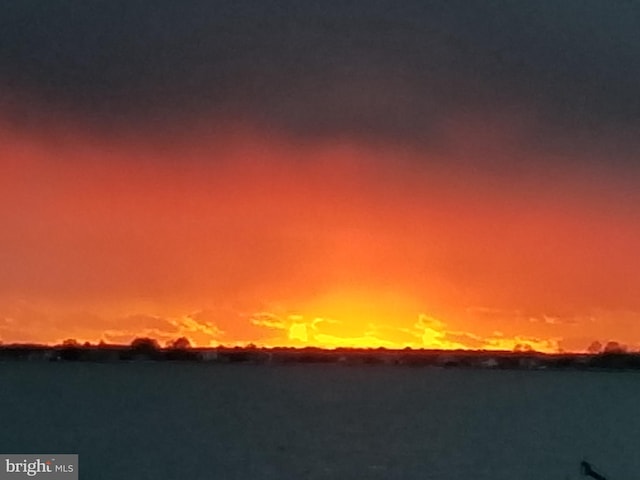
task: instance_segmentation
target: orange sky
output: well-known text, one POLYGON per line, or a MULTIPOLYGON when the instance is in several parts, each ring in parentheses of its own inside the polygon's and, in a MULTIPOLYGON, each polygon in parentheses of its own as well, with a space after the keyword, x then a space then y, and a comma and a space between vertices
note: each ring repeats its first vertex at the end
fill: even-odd
POLYGON ((491 136, 474 122, 448 130, 449 147, 431 151, 339 139, 332 141, 306 141, 253 128, 234 127, 212 136, 199 132, 168 139, 160 135, 94 137, 71 125, 38 131, 5 127, 0 130, 0 338, 4 342, 57 342, 72 337, 82 341, 128 342, 136 336, 149 335, 163 341, 185 335, 198 345, 236 344, 453 348, 511 349, 522 343, 543 351, 584 350, 592 340, 623 342, 633 348, 640 348, 640 316, 639 195, 594 171, 572 169, 570 161, 550 159, 523 175, 504 168, 503 160, 513 156, 535 166, 535 153, 519 150, 510 133, 491 136))

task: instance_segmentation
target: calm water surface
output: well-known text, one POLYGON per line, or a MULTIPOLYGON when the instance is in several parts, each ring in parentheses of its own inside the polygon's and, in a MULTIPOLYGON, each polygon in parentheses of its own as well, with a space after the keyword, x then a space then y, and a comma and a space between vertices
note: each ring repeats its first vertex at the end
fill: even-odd
POLYGON ((202 480, 225 479, 444 479, 508 480, 579 479, 577 464, 585 457, 598 466, 613 480, 640 478, 640 374, 615 372, 581 372, 448 370, 392 367, 298 366, 228 366, 193 364, 78 364, 0 363, 0 453, 79 453, 81 479, 187 479, 202 480))

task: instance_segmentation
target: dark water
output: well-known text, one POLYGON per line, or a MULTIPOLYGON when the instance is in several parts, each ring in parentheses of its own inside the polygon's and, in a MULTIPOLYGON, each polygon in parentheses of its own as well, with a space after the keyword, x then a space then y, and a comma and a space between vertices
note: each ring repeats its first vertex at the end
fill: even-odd
POLYGON ((447 479, 578 479, 578 461, 587 457, 613 480, 640 478, 640 375, 632 373, 536 372, 420 369, 396 367, 297 366, 232 366, 173 364, 94 364, 0 363, 0 453, 79 453, 81 479, 447 479))

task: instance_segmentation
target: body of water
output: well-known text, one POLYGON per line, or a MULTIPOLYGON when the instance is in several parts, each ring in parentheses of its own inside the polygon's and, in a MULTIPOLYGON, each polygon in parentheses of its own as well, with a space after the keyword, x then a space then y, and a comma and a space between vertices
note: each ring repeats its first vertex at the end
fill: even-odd
POLYGON ((79 453, 81 479, 188 480, 243 479, 323 479, 562 480, 579 478, 578 463, 586 457, 612 480, 640 478, 640 374, 619 372, 445 370, 428 368, 324 366, 315 365, 271 366, 152 363, 111 364, 6 362, 0 364, 0 453, 79 453))

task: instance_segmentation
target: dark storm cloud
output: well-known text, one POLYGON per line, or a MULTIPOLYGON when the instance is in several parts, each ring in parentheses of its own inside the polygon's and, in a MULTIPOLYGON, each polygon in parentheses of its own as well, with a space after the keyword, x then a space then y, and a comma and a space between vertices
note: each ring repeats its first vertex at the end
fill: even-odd
POLYGON ((534 117, 541 135, 553 138, 573 133, 585 137, 613 134, 630 139, 640 126, 640 28, 640 3, 635 1, 555 0, 528 2, 503 0, 469 1, 298 1, 120 0, 5 0, 0 3, 0 98, 17 118, 28 113, 27 121, 45 112, 53 117, 60 112, 101 124, 172 123, 177 119, 241 117, 304 134, 382 135, 401 140, 429 141, 434 127, 449 116, 491 111, 510 116, 534 117))

